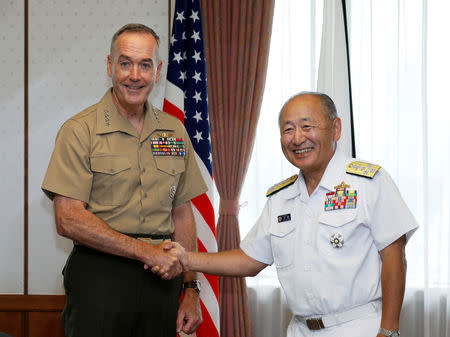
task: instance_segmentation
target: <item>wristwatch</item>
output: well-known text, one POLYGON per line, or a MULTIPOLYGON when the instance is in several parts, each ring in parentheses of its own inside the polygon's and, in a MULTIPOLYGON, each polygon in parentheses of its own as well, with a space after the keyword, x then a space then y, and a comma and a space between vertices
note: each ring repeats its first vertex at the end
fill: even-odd
POLYGON ((387 337, 400 337, 400 332, 399 330, 395 331, 385 330, 387 329, 380 328, 379 330, 379 334, 380 334, 387 337))
POLYGON ((190 288, 194 289, 197 293, 198 295, 200 292, 200 281, 196 279, 194 280, 193 280, 186 282, 183 283, 183 289, 182 287, 183 292, 184 292, 186 288, 190 288))

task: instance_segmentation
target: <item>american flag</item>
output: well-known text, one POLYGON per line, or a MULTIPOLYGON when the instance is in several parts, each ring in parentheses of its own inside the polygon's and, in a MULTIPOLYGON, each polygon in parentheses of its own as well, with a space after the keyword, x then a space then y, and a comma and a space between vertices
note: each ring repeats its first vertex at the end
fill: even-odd
MULTIPOLYGON (((205 59, 200 5, 199 0, 176 0, 170 45, 165 96, 163 110, 176 117, 183 122, 192 142, 203 178, 209 188, 208 192, 192 200, 193 210, 197 227, 198 252, 217 252, 215 221, 213 205, 213 182, 211 144, 209 125, 205 59)), ((203 322, 196 332, 197 337, 219 337, 220 325, 218 298, 218 277, 199 273, 199 277, 202 289, 200 295, 203 322)))

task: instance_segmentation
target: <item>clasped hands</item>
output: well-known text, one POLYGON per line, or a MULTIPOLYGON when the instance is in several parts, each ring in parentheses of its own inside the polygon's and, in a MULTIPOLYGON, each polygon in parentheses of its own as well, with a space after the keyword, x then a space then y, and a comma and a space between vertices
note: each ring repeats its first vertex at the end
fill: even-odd
POLYGON ((165 241, 153 246, 157 250, 154 256, 154 261, 152 265, 146 264, 144 266, 145 270, 151 268, 152 272, 157 274, 163 279, 170 280, 189 270, 188 266, 189 260, 186 250, 179 243, 171 241, 165 241))

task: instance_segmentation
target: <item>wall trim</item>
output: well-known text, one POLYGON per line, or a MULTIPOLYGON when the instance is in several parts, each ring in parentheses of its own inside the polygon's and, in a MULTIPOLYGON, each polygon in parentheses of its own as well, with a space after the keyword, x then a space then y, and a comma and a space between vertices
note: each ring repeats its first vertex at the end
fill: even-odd
POLYGON ((56 312, 60 312, 64 309, 65 303, 65 295, 0 295, 0 311, 13 311, 40 312, 45 311, 56 312))

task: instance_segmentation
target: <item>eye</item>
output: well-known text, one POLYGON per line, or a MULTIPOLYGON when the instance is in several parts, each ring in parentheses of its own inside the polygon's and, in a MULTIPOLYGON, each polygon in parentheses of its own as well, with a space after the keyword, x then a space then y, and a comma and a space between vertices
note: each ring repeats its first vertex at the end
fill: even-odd
POLYGON ((293 127, 288 127, 284 128, 282 132, 285 134, 288 133, 292 132, 294 130, 293 127))
POLYGON ((120 66, 124 68, 125 68, 129 67, 131 63, 128 61, 122 61, 121 63, 120 61, 120 66))
POLYGON ((150 63, 142 63, 141 66, 142 69, 145 70, 150 70, 152 68, 152 64, 150 63))

